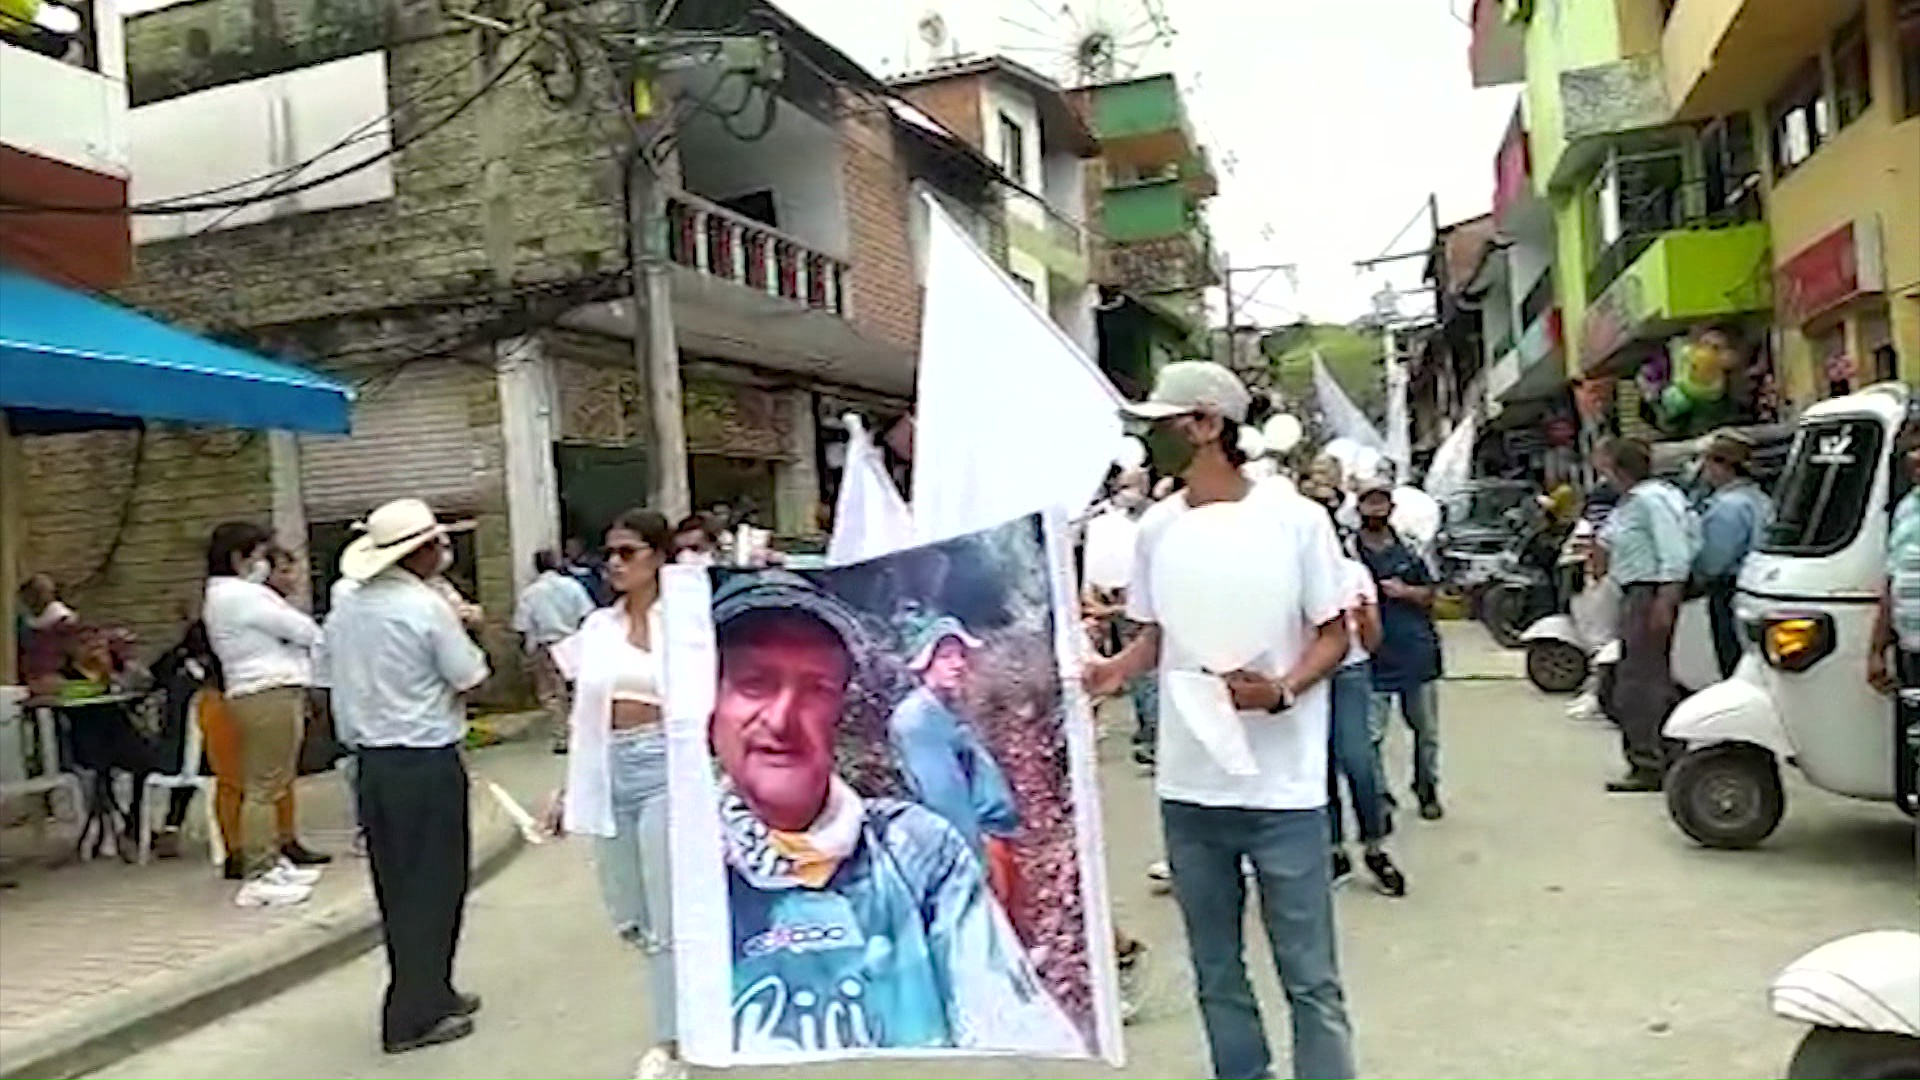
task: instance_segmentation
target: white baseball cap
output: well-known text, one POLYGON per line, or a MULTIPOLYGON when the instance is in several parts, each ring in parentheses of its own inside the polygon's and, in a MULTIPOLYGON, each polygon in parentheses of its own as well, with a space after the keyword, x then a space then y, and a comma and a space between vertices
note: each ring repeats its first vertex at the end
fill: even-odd
POLYGON ((1211 413, 1239 423, 1244 423, 1251 404, 1251 396, 1240 379, 1222 365, 1206 361, 1182 361, 1169 364, 1160 371, 1151 394, 1146 402, 1123 404, 1122 412, 1137 419, 1154 420, 1201 412, 1211 413))

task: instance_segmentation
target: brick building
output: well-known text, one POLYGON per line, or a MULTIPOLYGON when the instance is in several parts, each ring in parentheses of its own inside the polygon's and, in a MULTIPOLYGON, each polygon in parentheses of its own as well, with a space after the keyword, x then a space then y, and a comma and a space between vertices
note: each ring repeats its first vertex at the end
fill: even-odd
MULTIPOLYGON (((130 301, 186 323, 247 338, 356 384, 353 435, 346 438, 109 432, 37 441, 28 456, 26 563, 77 585, 79 604, 129 620, 158 644, 197 603, 200 547, 213 524, 236 516, 271 521, 284 543, 309 557, 320 605, 349 524, 384 499, 415 494, 477 524, 452 575, 489 611, 490 652, 511 655, 504 625, 535 551, 571 534, 593 541, 613 514, 642 499, 647 448, 638 418, 624 178, 629 133, 610 78, 622 62, 589 35, 483 30, 413 0, 190 0, 126 20, 135 204, 224 189, 249 205, 139 221, 130 301)), ((695 506, 726 502, 787 537, 814 535, 839 462, 840 415, 855 409, 882 423, 910 407, 924 268, 918 191, 930 192, 1005 256, 998 168, 941 126, 908 115, 875 78, 772 7, 747 0, 687 0, 675 9, 673 29, 771 33, 784 56, 778 80, 758 83, 717 54, 676 68, 658 83, 659 106, 681 110, 666 165, 672 306, 680 347, 687 447, 695 506)))

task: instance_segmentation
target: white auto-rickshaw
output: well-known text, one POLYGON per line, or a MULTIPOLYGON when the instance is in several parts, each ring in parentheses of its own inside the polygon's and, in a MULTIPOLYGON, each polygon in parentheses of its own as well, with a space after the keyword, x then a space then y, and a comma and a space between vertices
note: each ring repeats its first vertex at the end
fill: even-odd
POLYGON ((1785 811, 1779 763, 1793 764, 1817 787, 1864 800, 1895 802, 1915 813, 1911 754, 1901 752, 1895 704, 1866 681, 1868 651, 1886 567, 1889 508, 1905 464, 1896 459, 1894 444, 1909 407, 1909 391, 1901 384, 1887 384, 1812 406, 1802 415, 1776 499, 1776 518, 1759 550, 1750 555, 1739 577, 1735 613, 1747 650, 1733 676, 1686 699, 1665 722, 1664 735, 1687 746, 1664 782, 1669 812, 1682 831, 1704 845, 1720 848, 1752 848, 1772 833, 1785 811))

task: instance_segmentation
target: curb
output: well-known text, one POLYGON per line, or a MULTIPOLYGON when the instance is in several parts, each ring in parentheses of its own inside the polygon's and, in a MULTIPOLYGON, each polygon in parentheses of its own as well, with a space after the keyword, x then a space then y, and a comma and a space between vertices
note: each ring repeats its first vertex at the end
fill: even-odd
MULTIPOLYGON (((61 1080, 94 1072, 151 1046, 167 1041, 314 977, 377 946, 381 939, 379 915, 370 894, 317 909, 297 924, 260 938, 246 947, 226 950, 199 964, 112 993, 65 1016, 57 1027, 9 1038, 0 1060, 0 1080, 61 1080)), ((517 829, 490 814, 493 825, 475 837, 472 885, 475 889, 509 864, 526 843, 517 829)))

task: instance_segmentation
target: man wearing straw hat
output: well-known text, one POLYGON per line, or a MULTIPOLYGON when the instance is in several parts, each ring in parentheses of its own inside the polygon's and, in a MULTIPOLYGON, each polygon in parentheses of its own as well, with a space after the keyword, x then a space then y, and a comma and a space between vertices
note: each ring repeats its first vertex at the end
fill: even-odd
POLYGON ((326 626, 327 654, 334 712, 343 742, 355 748, 358 765, 357 807, 368 845, 390 972, 382 1019, 383 1049, 393 1054, 462 1038, 471 1033, 479 999, 453 989, 452 968, 467 890, 470 855, 468 780, 460 751, 466 728, 462 696, 482 683, 489 673, 484 653, 468 637, 455 613, 429 584, 452 560, 449 534, 472 524, 442 525, 425 502, 406 498, 379 507, 358 527, 361 534, 340 556, 341 575, 360 584, 331 615, 326 626))

